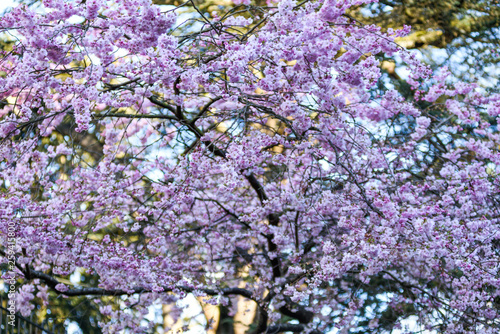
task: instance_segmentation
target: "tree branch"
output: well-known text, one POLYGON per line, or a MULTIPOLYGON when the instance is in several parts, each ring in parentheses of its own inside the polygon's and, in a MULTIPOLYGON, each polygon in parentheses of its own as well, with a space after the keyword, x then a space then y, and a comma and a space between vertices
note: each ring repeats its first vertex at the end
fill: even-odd
POLYGON ((135 114, 115 113, 106 113, 108 114, 96 115, 95 116, 96 118, 115 117, 121 118, 140 119, 144 118, 151 119, 160 119, 177 120, 177 118, 172 116, 164 115, 157 115, 139 114, 135 114))
MULTIPOLYGON (((56 288, 57 285, 61 283, 54 277, 48 274, 34 270, 28 267, 24 268, 16 263, 16 267, 19 269, 26 279, 31 280, 36 278, 42 280, 54 291, 63 295, 70 296, 82 296, 86 295, 105 296, 111 296, 130 295, 138 293, 153 292, 153 290, 140 287, 135 287, 128 291, 120 289, 107 289, 92 287, 73 289, 62 291, 56 288)), ((182 286, 176 286, 174 287, 162 287, 164 292, 171 292, 177 290, 183 291, 188 293, 196 291, 201 291, 211 296, 222 295, 226 296, 231 295, 239 295, 252 300, 256 301, 251 291, 241 288, 223 288, 219 290, 215 289, 205 288, 198 289, 194 287, 182 286)), ((1 254, 4 258, 7 254, 2 250, 0 250, 0 256, 1 254)))
POLYGON ((152 95, 154 96, 148 97, 149 101, 158 106, 163 108, 167 109, 175 114, 176 113, 176 109, 172 106, 164 102, 159 100, 156 96, 152 95))
POLYGON ((210 100, 200 111, 189 123, 194 125, 198 119, 204 115, 208 110, 212 104, 221 99, 222 97, 220 97, 220 96, 210 100))
MULTIPOLYGON (((301 324, 277 324, 279 325, 274 325, 268 326, 268 327, 265 333, 268 334, 274 334, 284 332, 291 332, 298 333, 302 332, 305 328, 305 326, 301 324)), ((319 333, 318 331, 314 331, 313 333, 319 333)))

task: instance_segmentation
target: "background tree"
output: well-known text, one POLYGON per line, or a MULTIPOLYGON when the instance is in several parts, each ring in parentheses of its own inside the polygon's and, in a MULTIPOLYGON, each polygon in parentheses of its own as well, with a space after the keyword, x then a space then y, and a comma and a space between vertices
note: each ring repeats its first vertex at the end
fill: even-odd
POLYGON ((453 75, 463 81, 472 82, 477 82, 489 88, 495 88, 498 81, 499 75, 497 64, 500 58, 498 53, 500 32, 500 4, 497 0, 463 1, 448 0, 440 1, 380 1, 350 12, 353 17, 365 23, 376 24, 385 28, 400 29, 409 24, 412 28, 412 33, 405 37, 398 40, 399 44, 409 49, 418 49, 422 52, 425 61, 435 68, 448 66, 453 75))

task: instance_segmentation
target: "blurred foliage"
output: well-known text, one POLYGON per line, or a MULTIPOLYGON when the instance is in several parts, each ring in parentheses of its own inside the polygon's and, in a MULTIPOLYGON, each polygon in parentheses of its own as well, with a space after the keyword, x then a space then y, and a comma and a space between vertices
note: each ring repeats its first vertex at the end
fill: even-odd
POLYGON ((399 44, 409 49, 417 49, 422 52, 426 61, 435 68, 446 65, 455 76, 464 81, 473 82, 477 81, 484 86, 494 86, 500 75, 498 65, 500 58, 500 0, 381 0, 377 3, 371 4, 354 10, 350 13, 354 18, 365 24, 376 24, 385 29, 391 28, 398 29, 408 24, 413 28, 410 35, 398 40, 399 44))

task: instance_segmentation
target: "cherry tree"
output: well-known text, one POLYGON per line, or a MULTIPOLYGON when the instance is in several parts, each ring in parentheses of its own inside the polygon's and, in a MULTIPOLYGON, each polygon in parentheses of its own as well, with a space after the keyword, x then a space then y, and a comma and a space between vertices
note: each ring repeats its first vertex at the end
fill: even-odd
POLYGON ((236 298, 244 297, 256 304, 255 333, 299 332, 388 332, 410 317, 423 329, 449 333, 497 333, 500 327, 499 133, 500 95, 486 94, 475 85, 455 81, 445 67, 435 74, 394 40, 409 33, 410 27, 396 31, 359 23, 345 12, 371 0, 272 1, 257 7, 247 0, 234 2, 226 11, 195 15, 186 22, 179 15, 186 6, 197 9, 193 0, 177 6, 155 6, 147 0, 85 1, 44 0, 39 10, 19 5, 0 19, 0 29, 13 46, 3 51, 0 66, 0 254, 5 264, 10 246, 16 253, 17 309, 28 315, 37 303, 49 304, 56 295, 64 299, 85 296, 101 309, 100 327, 109 334, 125 330, 137 333, 151 332, 155 324, 146 317, 152 305, 171 304, 172 317, 179 316, 178 301, 190 293, 205 298, 205 302, 234 308, 236 298), (386 80, 379 65, 382 58, 408 67, 407 82, 413 92, 407 100, 386 80), (97 277, 93 285, 69 279, 79 273, 97 277))

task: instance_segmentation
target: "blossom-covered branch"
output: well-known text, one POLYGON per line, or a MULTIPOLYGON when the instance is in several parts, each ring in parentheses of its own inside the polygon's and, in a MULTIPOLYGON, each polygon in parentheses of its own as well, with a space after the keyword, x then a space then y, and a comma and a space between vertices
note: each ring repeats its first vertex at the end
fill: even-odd
MULTIPOLYGON (((409 318, 417 319, 422 330, 437 328, 444 333, 496 333, 500 325, 500 242, 500 134, 497 127, 500 113, 500 95, 454 80, 446 68, 434 72, 394 41, 410 32, 409 27, 396 31, 358 22, 348 11, 371 0, 270 1, 240 0, 210 13, 193 0, 178 6, 157 6, 147 0, 85 1, 43 0, 43 10, 21 5, 0 18, 0 29, 12 43, 1 52, 0 73, 0 242, 4 246, 9 226, 15 225, 17 265, 21 274, 17 307, 27 316, 38 302, 50 308, 55 296, 86 297, 99 313, 101 329, 108 334, 122 331, 153 332, 154 321, 147 318, 148 310, 162 303, 177 322, 183 310, 179 301, 189 293, 221 308, 220 316, 234 317, 242 300, 248 299, 256 313, 248 326, 259 333, 352 331, 393 330, 409 318), (409 70, 398 74, 399 86, 392 83, 380 62, 389 60, 409 70), (85 283, 68 287, 79 276, 85 283)), ((206 318, 206 329, 218 323, 206 318)), ((2 263, 7 261, 2 247, 2 263)))

